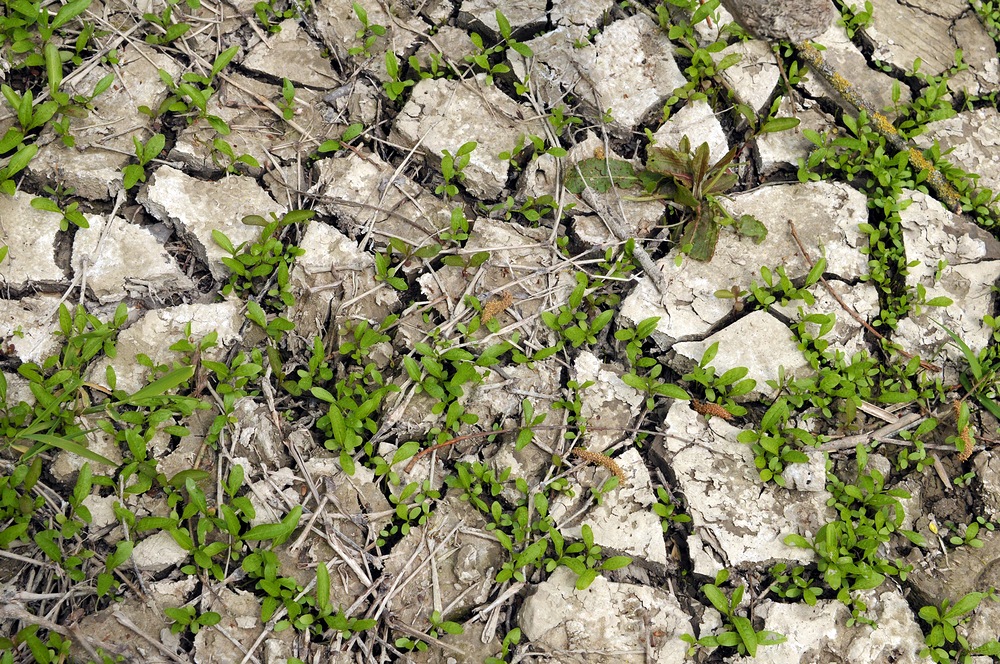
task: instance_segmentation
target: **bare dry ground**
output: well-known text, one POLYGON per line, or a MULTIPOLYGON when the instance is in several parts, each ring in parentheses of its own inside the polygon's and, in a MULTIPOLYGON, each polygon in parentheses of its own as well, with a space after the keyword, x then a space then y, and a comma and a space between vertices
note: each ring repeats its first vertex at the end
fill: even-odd
POLYGON ((941 662, 998 656, 994 525, 1000 515, 1000 469, 994 455, 999 357, 994 291, 1000 266, 993 193, 1000 185, 997 12, 990 3, 841 2, 838 23, 796 48, 751 39, 716 2, 352 1, 5 2, 0 18, 0 351, 0 620, 0 662, 745 662, 941 662), (821 61, 844 76, 829 84, 808 69, 821 61))

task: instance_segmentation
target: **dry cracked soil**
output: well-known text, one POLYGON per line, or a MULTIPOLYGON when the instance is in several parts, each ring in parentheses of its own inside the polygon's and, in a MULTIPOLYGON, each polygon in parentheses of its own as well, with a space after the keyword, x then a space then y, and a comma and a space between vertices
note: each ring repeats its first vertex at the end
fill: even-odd
POLYGON ((807 66, 809 47, 752 40, 717 1, 503 0, 185 0, 5 1, 0 17, 0 369, 0 620, 0 662, 842 662, 991 661, 999 652, 996 603, 1000 467, 995 455, 1000 253, 992 191, 1000 191, 998 14, 989 2, 890 0, 838 4, 838 20, 811 40, 835 76, 832 85, 807 66), (949 184, 928 180, 930 159, 949 184))

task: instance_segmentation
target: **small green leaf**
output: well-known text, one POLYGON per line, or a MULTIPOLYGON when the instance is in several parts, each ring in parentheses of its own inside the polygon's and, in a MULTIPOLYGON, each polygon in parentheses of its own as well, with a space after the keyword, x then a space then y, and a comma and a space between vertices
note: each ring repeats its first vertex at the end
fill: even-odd
POLYGON ((294 530, 297 526, 302 514, 302 509, 301 505, 296 505, 280 523, 273 524, 262 524, 254 527, 242 538, 246 540, 273 540, 275 544, 285 540, 294 530))
POLYGON ((766 122, 761 129, 761 133, 771 133, 789 130, 796 127, 800 124, 800 120, 797 118, 781 117, 783 118, 774 118, 766 122))
POLYGON ((728 616, 731 611, 728 599, 717 586, 710 584, 706 584, 702 586, 702 591, 717 610, 724 615, 728 616))
POLYGON ((613 556, 604 561, 601 565, 601 570, 614 570, 623 568, 631 564, 632 560, 630 557, 624 556, 613 556))
POLYGON ((247 305, 247 318, 261 327, 261 328, 267 329, 267 322, 266 315, 261 306, 256 302, 252 300, 248 300, 247 305))
POLYGON ((581 574, 580 574, 575 585, 576 590, 586 590, 598 576, 598 572, 593 569, 587 569, 581 574))
POLYGON ((236 254, 236 249, 229 238, 221 231, 213 229, 212 234, 213 241, 230 254, 236 254))

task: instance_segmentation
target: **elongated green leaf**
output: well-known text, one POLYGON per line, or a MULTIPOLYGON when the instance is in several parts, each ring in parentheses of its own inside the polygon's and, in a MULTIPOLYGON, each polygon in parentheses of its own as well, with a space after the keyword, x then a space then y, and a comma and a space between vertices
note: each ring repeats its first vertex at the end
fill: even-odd
POLYGON ((149 398, 161 396, 169 390, 174 388, 189 380, 193 375, 195 370, 193 366, 188 366, 177 369, 142 388, 125 399, 125 403, 135 403, 149 398))
POLYGON ((708 18, 711 14, 720 5, 720 0, 709 0, 697 8, 691 19, 691 24, 695 25, 708 18))
POLYGON ((133 548, 133 543, 124 539, 117 544, 115 553, 109 556, 106 561, 106 569, 110 572, 126 561, 131 555, 133 548))
POLYGON ((159 155, 165 147, 165 135, 158 133, 152 136, 145 144, 141 158, 142 165, 145 165, 159 155))
POLYGON ((62 213, 57 203, 48 198, 42 197, 37 197, 31 200, 30 205, 35 209, 57 213, 62 213))
POLYGON ((54 31, 59 28, 77 16, 83 13, 90 5, 92 0, 74 0, 61 7, 52 22, 50 26, 54 31))
POLYGON ((782 118, 774 118, 765 123, 761 129, 761 133, 773 133, 788 130, 797 127, 800 123, 800 119, 784 117, 782 118))
MULTIPOLYGON (((61 449, 98 463, 101 463, 110 467, 116 467, 117 463, 97 453, 92 451, 80 444, 63 437, 40 433, 38 434, 30 434, 18 436, 18 439, 25 439, 40 443, 44 445, 61 449)), ((34 455, 34 453, 29 453, 24 459, 34 455)))
POLYGON ((706 204, 701 213, 686 224, 681 241, 682 246, 691 245, 688 255, 692 258, 704 262, 709 262, 714 254, 719 232, 719 226, 712 217, 706 204))
POLYGON ((702 588, 703 592, 712 604, 714 608, 724 615, 728 616, 731 612, 728 599, 717 586, 710 584, 705 584, 702 588))
POLYGON ((211 78, 214 78, 221 70, 225 68, 237 53, 239 46, 234 44, 220 54, 213 63, 211 78))
POLYGON ((38 151, 38 146, 34 144, 23 146, 11 159, 6 167, 0 170, 0 174, 5 177, 9 178, 21 171, 28 165, 38 151))
POLYGON ((977 607, 985 596, 985 594, 980 592, 972 592, 967 594, 945 612, 944 617, 945 620, 952 619, 956 619, 971 611, 977 607))
POLYGON ((317 567, 316 588, 316 596, 317 608, 322 611, 328 608, 330 599, 330 576, 326 565, 321 562, 317 567))
POLYGON ((250 299, 247 303, 247 318, 261 327, 266 329, 267 325, 266 315, 261 306, 256 302, 250 299))
POLYGON ((262 524, 254 527, 245 535, 243 539, 250 540, 284 540, 292 533, 297 526, 302 514, 302 507, 297 504, 280 523, 262 524))
POLYGON ((46 42, 44 49, 44 54, 46 66, 49 89, 50 95, 58 91, 63 79, 62 65, 58 49, 55 44, 51 42, 46 42))
POLYGON ((750 622, 746 617, 738 616, 732 616, 732 623, 740 637, 750 657, 755 657, 757 649, 757 635, 750 622))

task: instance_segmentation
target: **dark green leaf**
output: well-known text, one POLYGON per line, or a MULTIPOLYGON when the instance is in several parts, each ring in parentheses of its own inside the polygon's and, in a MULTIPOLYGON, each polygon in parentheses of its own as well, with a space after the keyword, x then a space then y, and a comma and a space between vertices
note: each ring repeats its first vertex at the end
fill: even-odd
POLYGON ((601 193, 606 192, 614 185, 623 188, 630 188, 641 184, 631 164, 625 161, 614 159, 602 159, 592 158, 583 160, 574 166, 566 176, 565 185, 572 193, 579 194, 589 188, 601 193))

